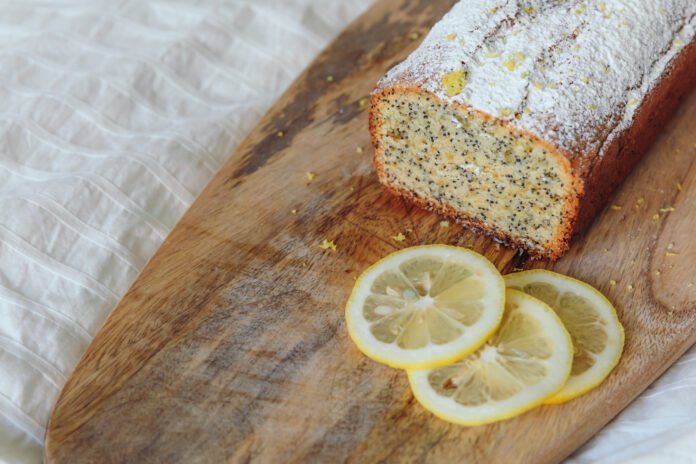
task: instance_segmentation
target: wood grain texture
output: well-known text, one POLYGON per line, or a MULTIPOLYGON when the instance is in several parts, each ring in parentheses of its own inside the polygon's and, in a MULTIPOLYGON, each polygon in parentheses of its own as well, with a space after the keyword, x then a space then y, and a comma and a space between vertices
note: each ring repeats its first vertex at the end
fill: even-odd
POLYGON ((696 163, 696 96, 692 95, 612 201, 623 208, 605 210, 586 234, 575 241, 569 254, 554 265, 533 261, 455 226, 442 228, 436 215, 408 207, 381 189, 371 168, 366 109, 360 102, 384 71, 416 48, 410 32, 424 33, 455 1, 383 0, 349 28, 303 74, 230 159, 176 227, 101 329, 60 395, 46 433, 46 461, 52 463, 109 462, 558 462, 593 435, 694 343, 696 322, 696 285, 690 287, 696 255, 696 163), (445 243, 470 247, 488 256, 504 273, 518 267, 549 267, 593 283, 615 303, 626 329, 626 353, 616 370, 600 388, 563 406, 544 406, 507 422, 476 428, 454 426, 433 417, 415 402, 404 374, 366 359, 350 342, 344 324, 344 305, 357 273, 397 248, 426 243, 445 243), (324 238, 336 241, 338 252, 324 252, 318 247, 324 238), (400 231, 408 237, 403 243, 390 239, 400 231), (307 184, 307 171, 317 172, 316 180, 307 184))

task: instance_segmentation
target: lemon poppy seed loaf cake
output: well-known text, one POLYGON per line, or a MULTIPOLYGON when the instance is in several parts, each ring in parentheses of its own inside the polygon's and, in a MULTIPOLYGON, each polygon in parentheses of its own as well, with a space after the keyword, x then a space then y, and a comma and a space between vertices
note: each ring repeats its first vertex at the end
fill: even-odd
POLYGON ((381 182, 390 190, 416 204, 439 212, 505 243, 528 250, 532 255, 555 259, 567 251, 572 235, 586 226, 650 145, 678 104, 696 84, 696 0, 540 0, 534 1, 462 0, 434 27, 417 50, 395 67, 378 83, 371 99, 370 128, 375 149, 373 163, 381 182))

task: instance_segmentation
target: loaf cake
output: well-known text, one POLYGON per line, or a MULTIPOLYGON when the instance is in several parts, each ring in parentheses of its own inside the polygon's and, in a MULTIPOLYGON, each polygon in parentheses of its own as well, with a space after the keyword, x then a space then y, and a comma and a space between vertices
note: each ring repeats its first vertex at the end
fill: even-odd
POLYGON ((511 246, 521 247, 534 256, 557 259, 568 249, 571 237, 589 223, 649 146, 671 114, 696 83, 696 0, 518 0, 462 0, 434 27, 414 53, 387 73, 371 95, 370 128, 374 149, 373 163, 381 183, 389 190, 422 207, 429 208, 511 246))

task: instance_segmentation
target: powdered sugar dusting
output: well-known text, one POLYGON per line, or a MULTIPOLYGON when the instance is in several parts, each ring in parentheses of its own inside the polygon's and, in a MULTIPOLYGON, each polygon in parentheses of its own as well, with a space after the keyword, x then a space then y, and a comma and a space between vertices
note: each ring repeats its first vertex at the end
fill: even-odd
POLYGON ((398 83, 418 85, 447 102, 464 103, 498 118, 510 120, 514 126, 538 135, 570 153, 600 153, 607 141, 630 125, 637 109, 682 48, 692 42, 696 33, 696 0, 524 0, 462 0, 433 28, 417 51, 390 71, 377 87, 382 88, 398 83), (464 69, 467 74, 467 84, 460 93, 449 97, 442 84, 444 75, 464 69))

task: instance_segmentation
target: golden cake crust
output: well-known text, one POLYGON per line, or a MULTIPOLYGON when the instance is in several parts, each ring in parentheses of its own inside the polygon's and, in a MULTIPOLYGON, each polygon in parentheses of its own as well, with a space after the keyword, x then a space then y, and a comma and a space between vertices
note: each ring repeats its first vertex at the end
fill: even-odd
POLYGON ((613 194, 657 138, 679 105, 696 87, 696 40, 688 44, 672 62, 660 80, 647 95, 635 116, 632 125, 616 136, 592 162, 588 169, 583 169, 582 181, 585 186, 585 194, 580 203, 574 234, 584 231, 592 222, 598 212, 604 208, 613 194))

